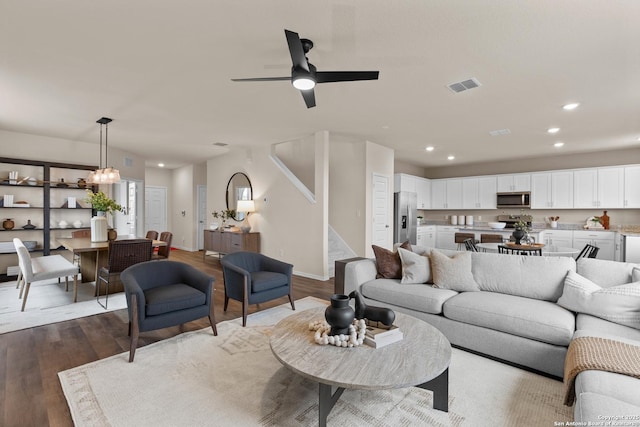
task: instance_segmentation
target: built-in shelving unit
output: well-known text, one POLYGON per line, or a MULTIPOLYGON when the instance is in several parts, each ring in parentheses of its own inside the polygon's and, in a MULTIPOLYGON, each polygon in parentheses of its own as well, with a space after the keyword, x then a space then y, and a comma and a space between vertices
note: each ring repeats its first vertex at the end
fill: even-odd
MULTIPOLYGON (((33 251, 48 255, 53 250, 52 245, 56 237, 68 236, 72 230, 89 228, 93 210, 82 201, 86 198, 86 188, 97 192, 97 187, 86 185, 78 180, 86 178, 90 170, 95 170, 96 166, 7 158, 0 157, 0 230, 0 242, 12 242, 13 237, 18 237, 24 241, 36 241, 33 251), (13 204, 28 204, 28 207, 5 206, 6 195, 13 195, 13 204), (2 227, 3 221, 9 218, 13 219, 15 228, 8 230, 2 227), (77 204, 75 208, 66 207, 70 197, 75 198, 77 204), (9 181, 9 176, 10 171, 18 171, 18 179, 9 181), (23 229, 29 220, 35 228, 23 229), (68 227, 59 227, 61 221, 65 221, 68 227), (74 222, 82 225, 74 227, 74 222)), ((7 266, 17 266, 17 254, 3 251, 0 255, 0 281, 7 280, 7 266)))

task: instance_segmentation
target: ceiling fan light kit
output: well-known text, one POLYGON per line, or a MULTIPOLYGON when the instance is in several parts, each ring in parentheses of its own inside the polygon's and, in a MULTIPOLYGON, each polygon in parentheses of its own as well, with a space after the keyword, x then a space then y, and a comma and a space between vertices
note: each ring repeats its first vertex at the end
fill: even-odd
POLYGON ((313 42, 308 39, 300 39, 298 33, 284 29, 293 65, 290 77, 269 77, 238 79, 230 79, 233 81, 275 81, 290 80, 293 86, 300 91, 308 109, 316 106, 314 89, 316 84, 323 83, 352 81, 365 80, 377 80, 379 75, 379 71, 336 71, 318 72, 315 66, 309 62, 306 56, 313 46, 313 42))

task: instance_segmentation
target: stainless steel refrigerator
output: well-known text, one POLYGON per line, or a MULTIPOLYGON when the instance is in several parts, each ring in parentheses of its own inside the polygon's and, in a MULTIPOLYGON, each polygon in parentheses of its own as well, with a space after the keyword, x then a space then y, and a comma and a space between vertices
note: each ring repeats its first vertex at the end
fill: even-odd
POLYGON ((416 244, 417 222, 417 194, 414 192, 396 192, 394 195, 394 243, 401 243, 409 240, 412 244, 416 244))

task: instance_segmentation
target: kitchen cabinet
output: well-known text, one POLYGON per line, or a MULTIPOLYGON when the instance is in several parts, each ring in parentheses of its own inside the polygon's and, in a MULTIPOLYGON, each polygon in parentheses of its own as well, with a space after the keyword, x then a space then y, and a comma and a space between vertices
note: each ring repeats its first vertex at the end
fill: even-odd
POLYGON ((563 209, 573 208, 574 204, 573 195, 573 171, 569 170, 565 171, 557 171, 531 174, 531 209, 546 209, 550 208, 563 209))
POLYGON ((573 230, 546 230, 541 233, 542 242, 546 245, 551 245, 560 247, 573 248, 573 230))
POLYGON ((457 245, 455 242, 455 233, 459 231, 457 226, 436 226, 436 248, 442 249, 457 250, 457 245))
POLYGON ((523 173, 521 174, 499 175, 497 177, 497 192, 531 191, 531 174, 527 173, 523 173))
POLYGON ((417 209, 430 209, 431 205, 431 181, 425 178, 415 177, 415 185, 417 196, 417 209))
POLYGON ((411 175, 403 174, 394 174, 394 192, 406 191, 411 192, 416 192, 416 177, 411 175))
POLYGON ((436 226, 418 226, 417 231, 417 246, 434 248, 436 245, 436 226))
POLYGON ((624 202, 624 168, 620 167, 611 167, 609 168, 600 168, 582 169, 574 171, 574 208, 623 208, 624 202))
POLYGON ((615 260, 615 232, 605 231, 579 230, 575 230, 573 237, 573 247, 576 249, 582 250, 586 244, 590 244, 599 248, 597 259, 610 260, 615 260))
POLYGON ((431 181, 431 209, 462 209, 462 178, 451 178, 449 179, 439 179, 431 181))
POLYGON ((488 176, 486 177, 477 177, 463 178, 462 183, 462 209, 496 209, 497 180, 495 176, 488 176))
MULTIPOLYGON (((12 243, 13 237, 18 237, 22 240, 35 242, 35 250, 47 255, 58 246, 55 237, 70 236, 70 229, 89 228, 92 215, 91 206, 82 202, 86 195, 85 183, 78 183, 79 178, 85 178, 96 166, 89 166, 7 158, 0 158, 0 196, 3 200, 0 209, 1 219, 12 218, 15 224, 13 230, 0 229, 0 241, 12 243), (18 178, 15 182, 5 178, 12 171, 18 171, 18 178), (69 206, 70 197, 76 200, 75 208, 69 206), (30 224, 34 227, 22 228, 30 224), (12 198, 13 204, 9 205, 12 198)), ((17 256, 11 248, 9 253, 0 254, 0 272, 4 273, 8 268, 18 264, 17 256)), ((8 275, 0 274, 0 279, 6 279, 8 275)), ((88 187, 95 191, 97 187, 88 187)))
POLYGON ((624 208, 640 208, 640 165, 636 165, 632 166, 628 166, 624 168, 624 208))

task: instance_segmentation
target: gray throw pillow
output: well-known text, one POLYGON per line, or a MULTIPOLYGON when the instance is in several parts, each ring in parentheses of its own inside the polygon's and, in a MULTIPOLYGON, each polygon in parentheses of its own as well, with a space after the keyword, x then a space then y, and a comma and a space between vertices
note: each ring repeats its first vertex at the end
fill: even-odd
POLYGON ((436 250, 432 250, 430 255, 433 277, 434 287, 453 290, 461 292, 468 291, 480 291, 479 286, 474 279, 472 273, 472 261, 471 252, 461 252, 450 257, 436 250))
POLYGON ((429 259, 427 255, 420 255, 402 248, 398 248, 398 252, 400 256, 402 267, 402 276, 401 283, 406 284, 412 284, 433 283, 429 259))
POLYGON ((640 329, 640 282, 635 282, 603 288, 575 272, 569 271, 565 279, 563 293, 557 303, 561 306, 575 312, 588 314, 616 323, 640 329))

